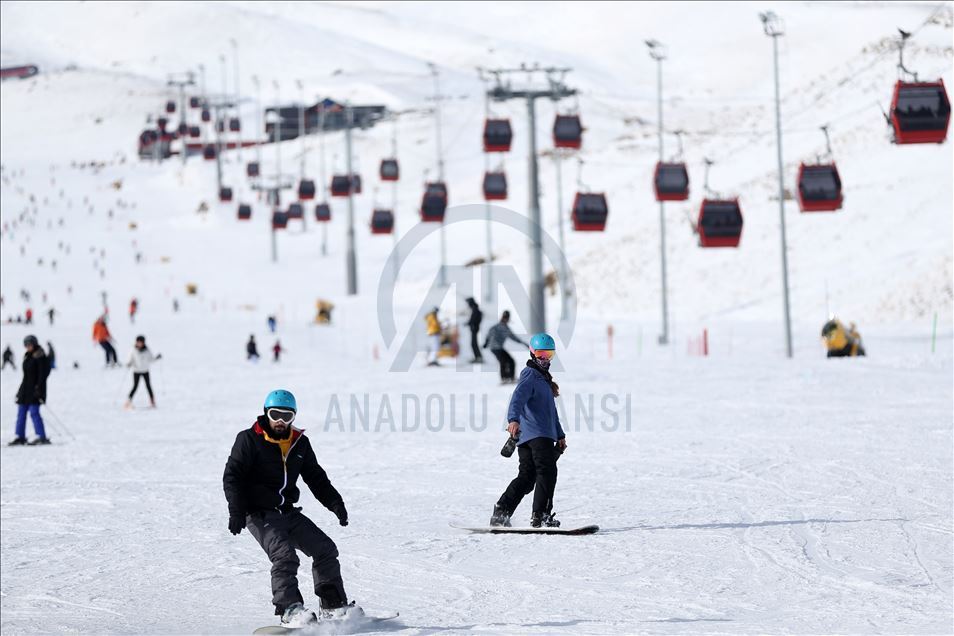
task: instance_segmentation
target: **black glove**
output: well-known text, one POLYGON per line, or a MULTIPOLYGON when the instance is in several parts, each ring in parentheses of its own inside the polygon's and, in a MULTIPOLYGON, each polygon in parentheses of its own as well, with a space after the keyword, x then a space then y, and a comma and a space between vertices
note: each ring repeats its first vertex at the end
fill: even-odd
POLYGON ((341 526, 347 526, 349 522, 348 521, 348 515, 347 511, 343 502, 339 502, 339 503, 335 505, 332 511, 337 517, 341 526))
POLYGON ((233 535, 237 535, 241 533, 242 529, 246 528, 246 520, 244 515, 230 515, 229 522, 229 530, 233 535))

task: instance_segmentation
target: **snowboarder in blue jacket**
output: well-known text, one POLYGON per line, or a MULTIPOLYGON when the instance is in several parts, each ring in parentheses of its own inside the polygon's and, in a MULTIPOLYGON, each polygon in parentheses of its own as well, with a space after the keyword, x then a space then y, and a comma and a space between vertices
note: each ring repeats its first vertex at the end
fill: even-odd
POLYGON ((560 390, 549 372, 550 363, 555 353, 555 342, 549 334, 539 333, 532 337, 530 343, 531 357, 521 374, 508 407, 508 433, 516 440, 519 460, 518 474, 495 504, 490 526, 510 526, 510 518, 525 495, 534 491, 531 527, 560 527, 552 512, 553 496, 557 478, 557 459, 566 448, 565 434, 559 420, 555 402, 560 390))

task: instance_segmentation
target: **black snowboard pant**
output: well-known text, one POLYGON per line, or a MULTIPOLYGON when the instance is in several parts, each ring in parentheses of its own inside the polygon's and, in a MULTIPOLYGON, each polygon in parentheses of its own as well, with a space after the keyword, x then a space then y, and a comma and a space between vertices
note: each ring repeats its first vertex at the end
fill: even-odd
POLYGON ((513 357, 503 349, 494 349, 492 352, 498 360, 500 365, 500 374, 501 380, 506 381, 513 380, 515 373, 515 362, 513 357))
POLYGON ((478 338, 478 330, 474 329, 471 329, 471 345, 475 361, 482 361, 483 356, 479 345, 478 338))
POLYGON ((512 515, 525 495, 534 492, 532 512, 537 513, 550 513, 552 509, 554 492, 557 479, 557 468, 556 464, 559 454, 552 439, 539 437, 518 446, 519 467, 517 476, 509 485, 496 504, 512 515))
POLYGON ((334 542, 309 519, 296 508, 286 512, 274 510, 251 513, 246 518, 248 530, 265 551, 271 562, 271 583, 276 615, 280 615, 293 603, 304 603, 298 586, 297 573, 300 563, 296 549, 313 559, 312 570, 315 594, 319 597, 323 608, 341 607, 347 603, 340 571, 337 548, 334 542))
POLYGON ((103 341, 99 343, 103 348, 105 352, 106 360, 106 365, 114 364, 118 364, 117 355, 115 349, 109 341, 103 341))
POLYGON ((131 401, 138 388, 140 380, 141 378, 144 382, 145 386, 151 401, 154 401, 154 396, 150 381, 150 377, 148 372, 134 372, 134 382, 128 397, 131 401))

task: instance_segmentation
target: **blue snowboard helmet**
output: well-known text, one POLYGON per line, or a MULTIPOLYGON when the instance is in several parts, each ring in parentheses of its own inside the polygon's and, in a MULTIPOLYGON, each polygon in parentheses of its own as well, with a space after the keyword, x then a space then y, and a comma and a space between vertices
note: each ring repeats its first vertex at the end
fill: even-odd
POLYGON ((530 342, 530 350, 555 350, 556 347, 554 339, 549 335, 541 332, 532 336, 530 342))
POLYGON ((271 408, 279 408, 291 410, 297 413, 297 403, 293 394, 286 390, 282 389, 278 389, 270 392, 267 396, 264 403, 264 410, 271 408))

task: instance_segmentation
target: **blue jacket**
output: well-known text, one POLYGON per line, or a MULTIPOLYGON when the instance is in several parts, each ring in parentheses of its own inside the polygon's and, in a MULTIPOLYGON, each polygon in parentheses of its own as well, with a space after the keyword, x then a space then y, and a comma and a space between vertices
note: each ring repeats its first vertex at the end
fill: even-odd
POLYGON ((508 422, 517 421, 521 425, 517 444, 522 444, 539 437, 551 438, 555 441, 564 438, 565 434, 560 423, 552 390, 547 379, 536 369, 525 367, 522 371, 516 387, 512 395, 508 410, 508 422))

